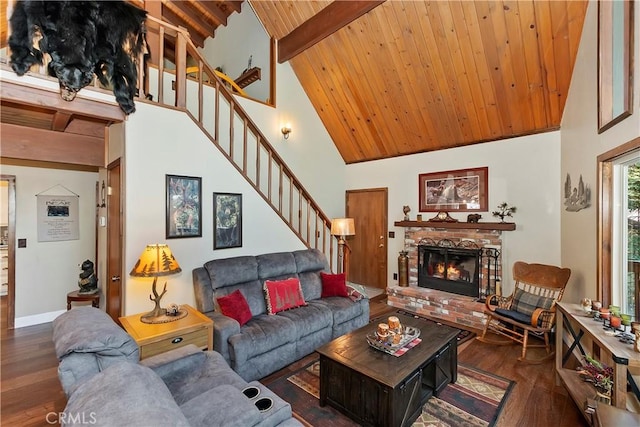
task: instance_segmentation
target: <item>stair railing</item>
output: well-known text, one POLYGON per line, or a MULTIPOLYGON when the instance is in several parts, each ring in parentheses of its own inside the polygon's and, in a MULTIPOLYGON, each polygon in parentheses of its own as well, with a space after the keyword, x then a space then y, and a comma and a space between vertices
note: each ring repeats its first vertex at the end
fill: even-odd
POLYGON ((156 33, 159 45, 155 51, 159 52, 156 64, 142 68, 143 61, 139 61, 139 82, 145 86, 138 92, 158 103, 184 110, 198 125, 202 131, 307 247, 319 249, 327 256, 332 270, 337 263, 338 246, 337 239, 330 234, 331 222, 242 107, 238 103, 234 94, 201 55, 191 41, 188 31, 149 16, 147 20, 147 31, 156 33), (186 72, 196 69, 195 73, 186 72))

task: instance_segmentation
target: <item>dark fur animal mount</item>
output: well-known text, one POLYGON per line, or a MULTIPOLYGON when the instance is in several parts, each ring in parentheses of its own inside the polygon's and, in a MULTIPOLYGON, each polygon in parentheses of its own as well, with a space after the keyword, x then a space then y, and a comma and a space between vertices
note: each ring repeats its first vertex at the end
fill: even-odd
POLYGON ((95 72, 101 84, 111 88, 121 108, 127 115, 135 111, 134 98, 137 88, 137 60, 146 47, 144 22, 146 18, 146 12, 122 1, 44 1, 25 0, 16 2, 10 21, 11 33, 9 44, 11 51, 11 67, 21 77, 35 64, 43 65, 44 53, 49 55, 48 73, 59 80, 62 98, 68 101, 73 100, 79 90, 91 83, 95 72))

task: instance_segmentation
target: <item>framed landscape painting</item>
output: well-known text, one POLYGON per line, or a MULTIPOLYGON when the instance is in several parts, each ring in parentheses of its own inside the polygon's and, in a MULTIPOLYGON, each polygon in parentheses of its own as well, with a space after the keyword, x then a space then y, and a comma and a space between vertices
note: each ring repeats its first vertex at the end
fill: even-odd
POLYGON ((213 193, 213 209, 215 217, 214 232, 214 249, 222 249, 242 246, 242 194, 226 193, 213 193))
POLYGON ((201 178, 197 177, 166 175, 166 238, 198 237, 202 237, 201 218, 202 213, 201 198, 201 178))
POLYGON ((419 212, 464 212, 487 211, 488 191, 487 185, 488 179, 488 167, 480 167, 482 168, 465 169, 419 174, 419 212))

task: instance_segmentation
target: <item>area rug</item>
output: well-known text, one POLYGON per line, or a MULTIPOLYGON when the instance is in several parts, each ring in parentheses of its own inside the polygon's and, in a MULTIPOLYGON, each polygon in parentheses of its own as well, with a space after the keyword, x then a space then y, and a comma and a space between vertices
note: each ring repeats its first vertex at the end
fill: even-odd
MULTIPOLYGON (((463 343, 475 337, 476 335, 475 333, 464 329, 460 329, 457 338, 457 345, 459 346, 463 343)), ((432 319, 419 315, 415 313, 400 309, 397 309, 395 313, 413 317, 418 318, 425 321, 434 323, 438 325, 442 325, 444 324, 432 319)), ((378 322, 382 320, 386 320, 387 316, 381 316, 370 320, 370 323, 378 322)))
MULTIPOLYGON (((459 363, 457 383, 449 384, 440 392, 438 397, 433 397, 424 405, 422 413, 414 423, 413 427, 447 427, 451 426, 474 427, 490 427, 494 425, 502 409, 515 382, 459 363)), ((359 425, 328 405, 319 407, 319 361, 315 360, 288 377, 283 377, 269 384, 269 388, 291 404, 295 416, 302 422, 314 427, 333 426, 339 427, 359 425)))

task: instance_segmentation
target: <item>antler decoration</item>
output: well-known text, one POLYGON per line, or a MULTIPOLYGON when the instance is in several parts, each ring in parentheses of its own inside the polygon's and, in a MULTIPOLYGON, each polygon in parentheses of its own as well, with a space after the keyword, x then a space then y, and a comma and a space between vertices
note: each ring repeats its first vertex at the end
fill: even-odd
POLYGON ((160 316, 166 314, 166 310, 160 307, 160 301, 161 299, 167 291, 166 289, 167 283, 165 282, 163 290, 161 294, 158 294, 156 288, 157 281, 157 277, 155 277, 152 286, 152 293, 154 294, 149 296, 150 300, 155 303, 155 307, 152 312, 150 312, 147 316, 151 315, 155 317, 160 316))

